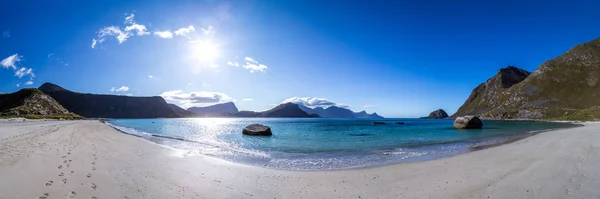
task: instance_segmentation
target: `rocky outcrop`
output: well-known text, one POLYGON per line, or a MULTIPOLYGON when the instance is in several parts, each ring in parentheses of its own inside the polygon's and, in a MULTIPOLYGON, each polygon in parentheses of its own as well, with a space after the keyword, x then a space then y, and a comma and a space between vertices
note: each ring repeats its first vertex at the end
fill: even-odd
POLYGON ((258 136, 271 136, 272 134, 271 128, 267 126, 259 124, 251 124, 243 129, 242 133, 245 135, 258 136))
POLYGON ((44 83, 39 89, 44 93, 52 97, 65 108, 69 111, 88 118, 162 118, 183 117, 171 109, 163 98, 158 96, 152 97, 137 97, 110 95, 89 94, 73 92, 51 83, 44 83))
POLYGON ((432 112, 426 117, 422 117, 421 119, 443 119, 448 117, 448 115, 443 109, 439 109, 432 112))
POLYGON ((226 102, 228 103, 217 104, 209 106, 201 107, 191 107, 186 110, 190 112, 191 112, 199 116, 221 116, 223 115, 236 113, 239 111, 235 104, 232 102, 226 102))
POLYGON ((457 117, 454 122, 453 124, 455 129, 481 129, 483 125, 482 124, 481 120, 478 117, 474 116, 464 116, 462 117, 457 117))
POLYGON ((0 116, 13 116, 17 117, 22 116, 36 118, 62 118, 69 119, 80 118, 80 116, 71 113, 51 97, 36 89, 23 89, 17 92, 8 94, 0 94, 0 116))
POLYGON ((455 117, 467 115, 479 115, 487 112, 493 109, 493 106, 503 101, 501 94, 514 85, 520 83, 528 77, 530 73, 522 69, 517 68, 513 66, 509 66, 499 70, 496 75, 486 81, 475 88, 465 102, 452 117, 455 117))
POLYGON ((494 119, 546 119, 569 120, 595 120, 600 119, 600 104, 597 100, 600 96, 600 86, 597 82, 600 74, 600 38, 576 46, 565 53, 540 65, 534 72, 523 78, 528 73, 518 70, 509 69, 501 71, 495 76, 477 87, 453 117, 468 115, 478 115, 483 118, 494 119))

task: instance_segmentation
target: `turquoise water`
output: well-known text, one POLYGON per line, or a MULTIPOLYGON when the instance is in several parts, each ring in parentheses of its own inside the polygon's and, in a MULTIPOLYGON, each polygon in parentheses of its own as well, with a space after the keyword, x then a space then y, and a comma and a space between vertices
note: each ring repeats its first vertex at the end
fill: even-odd
POLYGON ((572 127, 574 124, 537 122, 484 121, 484 129, 476 130, 453 130, 452 120, 408 119, 387 119, 375 121, 386 121, 387 125, 371 125, 374 120, 362 119, 331 119, 313 118, 309 119, 265 118, 194 118, 192 119, 119 119, 109 120, 108 124, 130 134, 136 135, 157 143, 184 150, 192 154, 202 154, 240 163, 279 169, 300 170, 324 170, 369 167, 405 162, 422 161, 469 152, 476 148, 500 143, 530 135, 544 130, 572 127), (270 137, 261 137, 245 136, 241 134, 242 128, 254 122, 270 126, 274 134, 270 137), (392 124, 396 121, 404 121, 403 125, 392 124))

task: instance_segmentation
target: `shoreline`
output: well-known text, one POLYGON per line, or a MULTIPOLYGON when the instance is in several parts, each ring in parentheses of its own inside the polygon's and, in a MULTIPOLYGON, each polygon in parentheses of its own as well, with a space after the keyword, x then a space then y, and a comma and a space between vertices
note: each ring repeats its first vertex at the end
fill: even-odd
POLYGON ((0 132, 13 132, 8 135, 0 135, 0 176, 12 180, 0 181, 0 192, 6 198, 36 198, 47 194, 49 198, 69 198, 72 194, 76 198, 290 198, 508 198, 575 198, 594 197, 600 195, 597 166, 600 161, 600 142, 600 123, 586 123, 583 127, 555 130, 537 134, 508 144, 435 160, 396 164, 373 168, 326 171, 295 171, 270 169, 235 163, 208 156, 182 156, 175 151, 154 143, 121 133, 97 121, 42 121, 18 123, 0 123, 0 132))
MULTIPOLYGON (((262 166, 259 164, 254 164, 238 160, 229 159, 219 156, 200 153, 195 153, 185 149, 176 148, 153 141, 142 135, 131 133, 119 128, 131 129, 129 127, 117 126, 109 123, 110 120, 99 120, 107 126, 123 134, 134 136, 150 143, 181 152, 182 150, 185 156, 200 156, 214 158, 227 162, 241 165, 280 171, 316 172, 322 172, 344 170, 366 169, 382 167, 399 164, 425 162, 440 159, 442 159, 488 149, 519 141, 545 132, 558 130, 575 128, 583 126, 583 124, 570 122, 574 126, 567 127, 529 131, 513 135, 506 135, 495 137, 485 138, 478 141, 476 146, 465 146, 464 151, 448 151, 443 153, 443 155, 438 154, 412 157, 406 159, 399 157, 401 160, 383 163, 358 166, 331 168, 314 169, 306 168, 283 168, 266 166, 262 166), (485 141, 497 140, 489 143, 485 141)), ((147 134, 152 137, 158 138, 178 140, 178 141, 202 144, 202 142, 187 140, 187 139, 168 136, 158 135, 146 132, 141 132, 147 134)), ((545 121, 530 121, 533 122, 548 122, 563 123, 565 122, 545 121)), ((387 152, 378 155, 388 156, 387 152)), ((436 144, 441 146, 447 144, 436 144)), ((521 122, 519 119, 514 122, 521 122)))

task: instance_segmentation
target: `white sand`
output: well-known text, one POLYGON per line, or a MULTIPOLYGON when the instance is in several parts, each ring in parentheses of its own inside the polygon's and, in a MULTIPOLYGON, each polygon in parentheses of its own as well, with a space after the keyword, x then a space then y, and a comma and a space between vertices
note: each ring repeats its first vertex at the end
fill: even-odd
POLYGON ((400 164, 376 168, 321 172, 301 172, 273 170, 231 163, 203 156, 181 157, 174 151, 142 139, 120 133, 97 121, 42 121, 38 122, 0 123, 0 198, 37 198, 45 195, 49 198, 258 198, 487 198, 600 198, 600 124, 590 123, 578 128, 547 132, 509 144, 457 156, 424 162, 400 164))

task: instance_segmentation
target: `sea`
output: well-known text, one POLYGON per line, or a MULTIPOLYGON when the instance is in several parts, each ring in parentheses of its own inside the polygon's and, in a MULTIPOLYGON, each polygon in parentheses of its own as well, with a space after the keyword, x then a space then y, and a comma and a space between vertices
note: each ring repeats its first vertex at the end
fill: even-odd
POLYGON ((125 133, 143 138, 161 145, 177 149, 185 155, 205 155, 243 164, 283 170, 333 170, 372 167, 408 162, 424 161, 466 153, 520 139, 549 130, 574 127, 577 125, 566 123, 510 121, 483 121, 484 129, 458 130, 453 128, 453 120, 440 119, 357 119, 295 118, 186 118, 184 119, 109 119, 107 124, 125 133), (272 128, 273 136, 266 137, 242 135, 242 129, 246 126, 255 123, 263 124, 272 128), (387 123, 382 125, 373 125, 372 121, 382 121, 387 123), (395 124, 395 122, 404 122, 404 124, 395 124))

